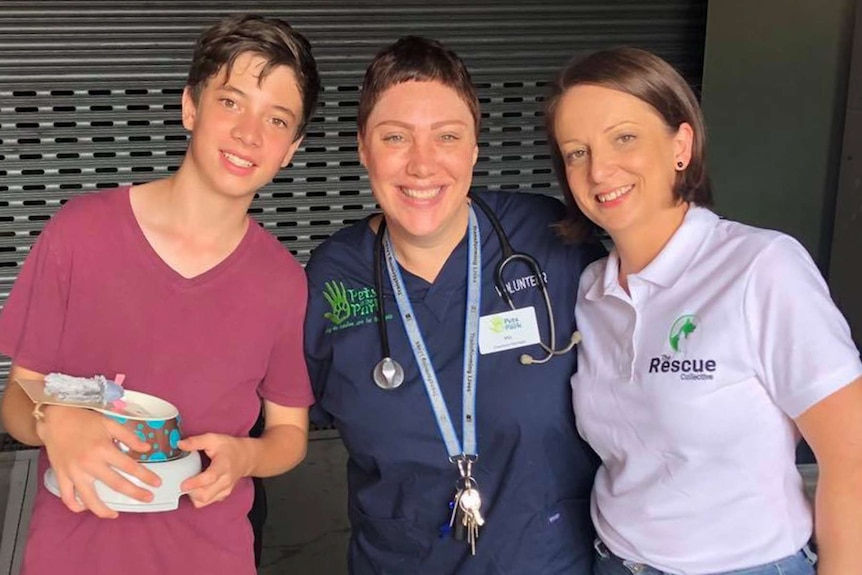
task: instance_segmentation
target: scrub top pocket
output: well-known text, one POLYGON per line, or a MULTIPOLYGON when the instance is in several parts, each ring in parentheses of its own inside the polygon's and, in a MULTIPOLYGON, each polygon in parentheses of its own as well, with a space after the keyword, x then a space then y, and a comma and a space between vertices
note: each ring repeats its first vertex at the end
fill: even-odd
POLYGON ((374 518, 364 513, 354 506, 351 511, 353 534, 349 554, 350 572, 356 575, 415 575, 421 571, 419 566, 422 559, 431 549, 417 537, 413 525, 405 518, 374 518))

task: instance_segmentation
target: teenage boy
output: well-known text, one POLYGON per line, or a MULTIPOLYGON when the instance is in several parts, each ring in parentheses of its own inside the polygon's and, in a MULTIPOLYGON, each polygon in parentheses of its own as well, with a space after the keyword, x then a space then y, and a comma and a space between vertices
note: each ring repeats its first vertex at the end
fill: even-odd
POLYGON ((136 575, 194 573, 241 575, 255 573, 251 527, 246 516, 252 501, 252 477, 274 476, 292 468, 304 458, 307 438, 307 408, 312 401, 302 350, 302 328, 306 302, 306 284, 302 268, 279 243, 246 215, 254 194, 292 159, 314 110, 321 85, 307 40, 282 20, 243 16, 227 18, 204 32, 198 40, 182 101, 182 120, 192 137, 179 171, 164 180, 74 198, 50 221, 29 255, 0 319, 0 350, 14 360, 1 411, 4 426, 20 442, 42 446, 39 477, 49 463, 57 474, 62 498, 55 497, 40 486, 33 511, 23 569, 25 575, 52 573, 97 575, 124 572, 136 575), (204 452, 211 463, 202 473, 185 481, 179 508, 171 513, 115 513, 95 496, 95 480, 146 503, 152 494, 115 472, 120 469, 150 486, 159 486, 160 478, 115 448, 114 439, 140 451, 148 447, 132 433, 100 414, 75 408, 47 407, 40 422, 33 419, 33 405, 14 379, 39 378, 52 371, 81 376, 126 374, 125 386, 164 398, 179 407, 184 427, 183 449, 204 452), (261 438, 248 438, 263 398, 266 427, 261 438))

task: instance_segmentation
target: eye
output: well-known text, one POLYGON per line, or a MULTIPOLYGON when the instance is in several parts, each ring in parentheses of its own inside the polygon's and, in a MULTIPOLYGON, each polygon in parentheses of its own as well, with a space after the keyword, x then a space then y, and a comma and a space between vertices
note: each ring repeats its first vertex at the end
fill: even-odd
POLYGON ((284 120, 276 117, 277 118, 272 118, 271 123, 275 126, 279 128, 286 128, 288 127, 288 123, 284 120))
POLYGON ((237 107, 237 103, 233 100, 229 98, 220 98, 219 100, 220 102, 225 108, 230 109, 234 109, 237 107))
POLYGON ((405 141, 405 137, 400 134, 395 133, 393 134, 386 134, 381 138, 384 142, 396 144, 401 143, 405 141))
POLYGON ((567 164, 575 163, 586 158, 588 154, 588 150, 585 148, 578 148, 565 153, 565 160, 567 164))
POLYGON ((636 136, 633 134, 621 134, 621 135, 617 137, 617 141, 623 144, 627 144, 632 142, 636 140, 636 136))
POLYGON ((460 135, 456 133, 445 133, 440 135, 440 139, 445 142, 455 142, 461 139, 460 135))

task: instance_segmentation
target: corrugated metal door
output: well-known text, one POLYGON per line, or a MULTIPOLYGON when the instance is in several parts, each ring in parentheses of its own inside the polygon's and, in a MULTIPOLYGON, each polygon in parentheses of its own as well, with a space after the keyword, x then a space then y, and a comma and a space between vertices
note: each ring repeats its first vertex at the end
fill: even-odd
MULTIPOLYGON (((376 207, 356 153, 356 113, 358 89, 364 68, 379 48, 406 33, 438 38, 461 54, 470 68, 482 102, 483 120, 475 186, 556 194, 539 109, 547 81, 575 53, 622 44, 649 48, 677 65, 696 88, 701 81, 707 0, 554 0, 537 3, 510 0, 460 1, 280 0, 230 3, 230 11, 258 13, 285 18, 312 41, 324 82, 321 105, 304 144, 292 163, 253 203, 252 213, 303 262, 316 244, 342 226, 366 215, 376 207)), ((229 12, 225 3, 213 1, 3 0, 0 4, 0 302, 5 301, 24 258, 46 220, 73 194, 164 177, 177 168, 187 145, 178 106, 194 41, 201 29, 229 12)), ((0 362, 0 375, 4 382, 9 362, 0 362)))

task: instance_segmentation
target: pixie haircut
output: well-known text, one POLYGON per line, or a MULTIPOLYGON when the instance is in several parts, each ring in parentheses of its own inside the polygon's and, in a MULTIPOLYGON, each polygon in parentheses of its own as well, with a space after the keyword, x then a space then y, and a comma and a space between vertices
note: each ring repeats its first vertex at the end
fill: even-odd
POLYGON ((712 205, 711 188, 706 168, 705 147, 705 127, 701 111, 696 98, 686 81, 670 64, 650 52, 633 48, 616 48, 593 53, 579 60, 574 60, 561 71, 553 84, 545 106, 545 118, 553 166, 568 207, 567 219, 559 226, 564 238, 572 240, 584 239, 597 231, 597 227, 578 209, 566 179, 565 165, 554 131, 557 108, 564 94, 577 85, 593 85, 611 89, 631 95, 650 105, 660 116, 670 131, 676 131, 682 123, 688 123, 694 132, 690 162, 685 169, 677 172, 673 192, 674 199, 704 206, 712 205))
POLYGON ((479 101, 468 71, 463 61, 453 52, 437 41, 417 36, 406 36, 385 48, 377 54, 365 73, 361 91, 358 113, 358 130, 360 135, 364 134, 369 116, 383 92, 396 85, 411 81, 437 81, 454 90, 468 107, 473 118, 477 137, 480 123, 479 101))
POLYGON ((229 77, 236 59, 243 54, 252 53, 262 56, 266 61, 258 81, 262 82, 269 73, 279 66, 286 66, 294 72, 303 103, 302 117, 296 132, 296 138, 303 136, 314 113, 321 87, 316 64, 311 52, 310 44, 304 36, 296 31, 285 21, 277 18, 265 18, 254 15, 238 15, 225 18, 203 32, 197 40, 187 82, 193 101, 197 104, 207 82, 224 68, 229 77))

